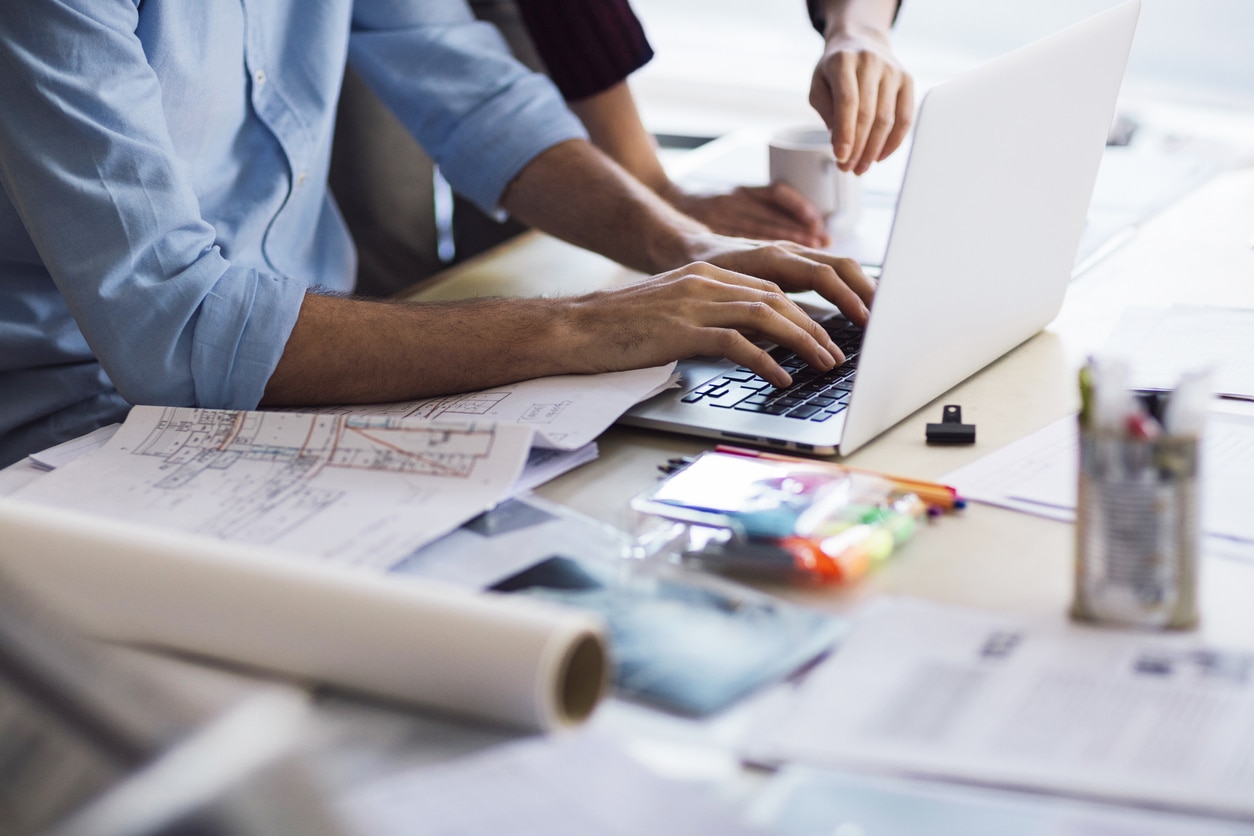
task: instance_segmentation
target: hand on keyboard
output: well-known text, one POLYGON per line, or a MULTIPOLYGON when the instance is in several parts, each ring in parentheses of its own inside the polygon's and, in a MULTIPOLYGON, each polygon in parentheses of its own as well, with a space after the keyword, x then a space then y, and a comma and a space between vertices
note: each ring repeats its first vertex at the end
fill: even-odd
POLYGON ((704 243, 709 249, 698 257, 724 269, 769 280, 787 292, 814 291, 833 304, 855 325, 865 328, 876 284, 854 259, 837 257, 825 252, 786 242, 769 243, 711 235, 704 243))
POLYGON ((767 341, 783 347, 811 367, 825 371, 835 368, 845 358, 830 336, 807 314, 770 282, 699 263, 633 284, 572 299, 576 335, 595 335, 595 340, 585 344, 576 337, 575 350, 584 352, 587 363, 602 371, 641 367, 697 355, 725 357, 760 376, 772 385, 782 387, 791 384, 791 376, 771 354, 754 341, 767 341))
POLYGON ((844 411, 848 403, 860 350, 862 330, 841 317, 833 317, 820 323, 842 349, 846 358, 842 364, 830 370, 816 370, 787 348, 775 347, 769 353, 792 376, 792 384, 786 387, 774 386, 747 368, 742 367, 705 382, 686 393, 681 400, 686 403, 702 403, 712 407, 774 415, 815 422, 825 422, 844 411))

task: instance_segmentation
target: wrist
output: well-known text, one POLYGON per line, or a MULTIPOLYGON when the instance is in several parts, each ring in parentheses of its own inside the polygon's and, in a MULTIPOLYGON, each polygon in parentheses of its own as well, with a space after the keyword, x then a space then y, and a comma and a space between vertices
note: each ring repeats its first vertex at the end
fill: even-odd
POLYGON ((897 7, 895 0, 859 3, 848 0, 828 0, 820 5, 823 26, 821 30, 826 41, 869 38, 888 44, 890 40, 890 33, 897 7))
POLYGON ((703 223, 683 213, 682 209, 667 199, 667 216, 645 243, 646 257, 650 264, 649 273, 655 274, 675 269, 699 260, 708 249, 705 240, 713 234, 703 223))
POLYGON ((829 45, 837 43, 847 43, 853 41, 872 41, 886 48, 890 46, 891 40, 889 29, 875 24, 860 20, 837 20, 829 20, 824 31, 825 43, 829 45))
POLYGON ((667 202, 677 209, 686 213, 686 206, 690 195, 668 178, 654 186, 654 191, 667 202))

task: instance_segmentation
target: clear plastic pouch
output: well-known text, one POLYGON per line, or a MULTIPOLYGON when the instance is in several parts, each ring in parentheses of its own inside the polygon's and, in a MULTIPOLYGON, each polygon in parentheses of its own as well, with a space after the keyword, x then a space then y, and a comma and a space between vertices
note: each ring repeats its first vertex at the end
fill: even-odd
POLYGON ((856 580, 887 559, 899 545, 911 537, 928 508, 918 496, 886 478, 833 464, 706 452, 667 477, 654 488, 636 497, 631 506, 640 516, 636 531, 645 550, 729 574, 839 584, 856 580))

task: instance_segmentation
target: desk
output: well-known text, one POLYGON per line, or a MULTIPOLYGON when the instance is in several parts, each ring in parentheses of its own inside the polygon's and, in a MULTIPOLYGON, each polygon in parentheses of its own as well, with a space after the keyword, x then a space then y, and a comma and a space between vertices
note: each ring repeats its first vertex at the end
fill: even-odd
MULTIPOLYGON (((1179 302, 1254 308, 1254 169, 1245 168, 1220 174, 1145 224, 1135 239, 1074 281, 1059 316, 1042 332, 914 414, 847 459, 853 465, 931 480, 1078 409, 1076 372, 1084 357, 1101 346, 1129 304, 1164 306, 1179 302), (978 425, 979 442, 971 448, 935 448, 924 444, 924 424, 938 420, 942 403, 963 406, 964 420, 978 425)), ((990 507, 976 506, 922 533, 886 568, 855 588, 812 591, 778 589, 780 595, 838 613, 877 593, 903 593, 946 602, 1035 615, 1064 613, 1070 601, 1072 553, 1072 526, 990 507)), ((583 292, 631 281, 639 276, 602 258, 538 233, 531 233, 445 272, 410 296, 428 301, 469 296, 583 292)), ((628 499, 657 480, 657 466, 672 457, 690 455, 711 446, 708 440, 616 426, 601 437, 601 458, 539 489, 541 495, 613 524, 626 525, 628 499)), ((1203 636, 1217 642, 1254 648, 1254 569, 1225 561, 1207 560, 1202 588, 1203 636)))
MULTIPOLYGON (((1076 410, 1075 373, 1085 355, 1101 346, 1128 304, 1168 305, 1178 301, 1254 308, 1254 167, 1222 174, 1145 225, 1135 240, 1074 282, 1059 316, 1042 332, 849 457, 856 466, 933 479, 1076 410), (941 403, 962 403, 965 419, 979 425, 979 444, 965 448, 933 448, 924 444, 924 424, 937 420, 941 403)), ((921 533, 878 573, 850 588, 815 589, 775 588, 777 594, 822 610, 844 613, 875 595, 894 593, 1029 616, 1063 618, 1071 595, 1072 526, 991 507, 973 506, 921 533)), ((344 787, 415 764, 436 762, 508 741, 509 733, 454 723, 353 698, 324 699, 319 709, 335 740, 334 779, 344 787)), ((749 706, 740 706, 707 722, 688 722, 611 699, 592 719, 593 730, 651 754, 650 763, 709 783, 730 803, 745 802, 762 786, 763 775, 739 768, 732 746, 747 721, 749 706)), ((636 280, 639 276, 604 259, 533 232, 436 277, 412 295, 415 299, 440 300, 472 296, 583 292, 636 280)), ((655 482, 659 463, 709 448, 709 440, 616 426, 601 437, 601 458, 540 488, 540 495, 612 524, 626 526, 629 499, 655 482)), ((1215 559, 1205 561, 1202 588, 1203 637, 1215 643, 1254 649, 1254 567, 1215 559)), ((178 677, 200 698, 227 701, 251 683, 199 678, 203 671, 194 668, 178 677)))

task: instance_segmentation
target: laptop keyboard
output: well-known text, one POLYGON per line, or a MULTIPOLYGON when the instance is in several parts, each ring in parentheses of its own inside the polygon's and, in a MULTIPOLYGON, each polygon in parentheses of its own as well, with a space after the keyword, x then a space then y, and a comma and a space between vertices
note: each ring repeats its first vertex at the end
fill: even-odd
POLYGON ((813 369, 788 349, 776 347, 768 353, 792 376, 793 383, 785 388, 777 388, 746 368, 742 367, 705 382, 685 394, 681 400, 685 403, 701 403, 709 406, 763 414, 780 415, 799 420, 825 422, 846 409, 851 391, 861 344, 862 330, 842 317, 832 317, 819 323, 847 357, 844 363, 825 373, 813 369))

